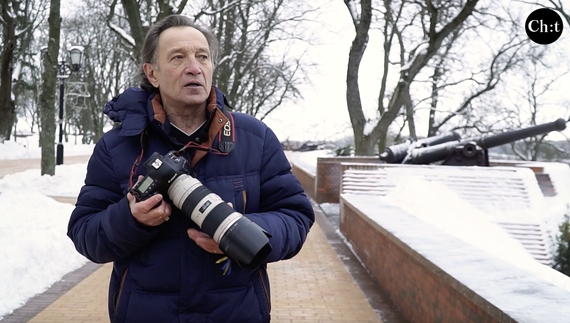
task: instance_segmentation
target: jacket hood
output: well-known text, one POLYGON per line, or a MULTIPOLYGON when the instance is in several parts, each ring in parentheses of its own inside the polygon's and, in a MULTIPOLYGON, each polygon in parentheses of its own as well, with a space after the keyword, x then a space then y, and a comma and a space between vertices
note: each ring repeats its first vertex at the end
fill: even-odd
POLYGON ((128 136, 141 134, 140 133, 145 129, 153 115, 149 115, 148 107, 150 100, 157 92, 151 93, 140 88, 136 87, 130 87, 120 94, 108 102, 105 106, 104 112, 113 122, 120 122, 122 126, 121 135, 128 136))
MULTIPOLYGON (((122 128, 120 132, 121 136, 130 136, 139 134, 155 119, 154 112, 151 101, 158 91, 151 92, 144 90, 139 87, 130 87, 120 94, 108 102, 105 106, 104 112, 112 121, 121 123, 122 128)), ((229 108, 225 95, 216 87, 212 87, 212 91, 215 91, 216 105, 219 109, 223 111, 226 104, 229 108)))

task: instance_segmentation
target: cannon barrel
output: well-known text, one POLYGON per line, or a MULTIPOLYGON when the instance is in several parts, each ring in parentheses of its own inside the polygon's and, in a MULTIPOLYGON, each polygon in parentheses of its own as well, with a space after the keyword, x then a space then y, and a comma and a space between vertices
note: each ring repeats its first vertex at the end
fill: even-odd
POLYGON ((560 118, 552 122, 538 125, 531 127, 492 135, 479 137, 478 139, 474 140, 477 145, 484 149, 487 149, 499 146, 507 143, 512 142, 526 138, 548 133, 556 130, 560 131, 566 129, 566 122, 564 119, 560 118))
POLYGON ((428 164, 442 160, 448 157, 458 146, 473 143, 482 148, 487 149, 499 146, 511 142, 517 141, 526 138, 548 133, 556 130, 560 131, 566 129, 566 121, 560 118, 555 121, 543 124, 517 130, 509 131, 493 135, 483 136, 477 138, 458 141, 447 142, 437 145, 412 150, 408 156, 402 162, 406 164, 428 164))
POLYGON ((408 154, 411 149, 436 145, 447 142, 460 140, 460 136, 457 132, 453 131, 454 132, 446 133, 441 135, 435 136, 430 137, 413 142, 410 141, 385 148, 383 152, 379 155, 380 160, 384 161, 388 163, 402 163, 402 162, 408 154))

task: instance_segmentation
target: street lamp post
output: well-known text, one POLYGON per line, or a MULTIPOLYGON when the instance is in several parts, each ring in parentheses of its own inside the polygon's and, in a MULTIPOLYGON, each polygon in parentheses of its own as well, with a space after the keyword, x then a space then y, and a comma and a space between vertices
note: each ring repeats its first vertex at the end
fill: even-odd
POLYGON ((57 76, 59 83, 59 110, 58 112, 59 116, 58 120, 59 128, 59 137, 56 154, 56 165, 62 165, 64 157, 64 147, 62 142, 63 136, 63 126, 65 94, 65 81, 73 72, 77 72, 81 67, 83 48, 79 46, 74 46, 69 50, 69 54, 71 65, 68 64, 65 59, 58 63, 58 67, 59 71, 57 76))

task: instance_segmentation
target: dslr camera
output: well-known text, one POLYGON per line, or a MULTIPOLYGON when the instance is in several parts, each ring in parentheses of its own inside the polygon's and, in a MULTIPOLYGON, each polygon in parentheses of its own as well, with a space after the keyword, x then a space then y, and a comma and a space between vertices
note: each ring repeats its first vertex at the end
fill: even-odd
POLYGON ((170 151, 164 157, 156 152, 145 161, 144 166, 148 174, 128 191, 139 201, 145 200, 158 193, 165 194, 171 199, 174 205, 199 226, 201 230, 207 234, 218 243, 221 250, 232 260, 236 261, 239 265, 252 270, 257 268, 266 258, 272 249, 268 238, 269 234, 256 224, 232 208, 217 195, 212 192, 197 179, 189 175, 189 165, 187 160, 174 151, 170 151))

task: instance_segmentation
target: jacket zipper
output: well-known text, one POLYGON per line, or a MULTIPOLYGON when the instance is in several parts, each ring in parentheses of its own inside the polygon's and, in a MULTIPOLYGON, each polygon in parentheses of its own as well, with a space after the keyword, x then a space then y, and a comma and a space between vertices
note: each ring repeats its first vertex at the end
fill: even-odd
POLYGON ((115 315, 117 315, 117 311, 122 293, 124 285, 128 271, 128 268, 127 268, 124 273, 121 279, 121 281, 119 289, 116 294, 114 307, 115 313, 115 315))
POLYGON ((265 296, 268 303, 269 313, 271 313, 271 302, 269 293, 266 286, 264 278, 261 272, 261 269, 258 268, 257 270, 260 277, 265 296))

